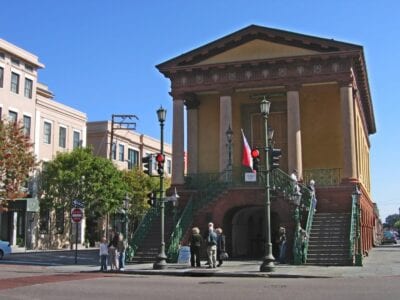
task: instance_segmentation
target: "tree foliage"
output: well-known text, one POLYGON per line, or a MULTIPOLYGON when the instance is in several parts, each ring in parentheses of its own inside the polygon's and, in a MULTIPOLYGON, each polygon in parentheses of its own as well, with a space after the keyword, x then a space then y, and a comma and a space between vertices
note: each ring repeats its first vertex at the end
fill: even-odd
POLYGON ((95 212, 100 215, 104 215, 109 212, 116 212, 123 202, 127 190, 125 182, 122 179, 122 173, 107 159, 92 155, 92 150, 87 148, 78 148, 68 153, 59 153, 54 160, 45 164, 41 176, 39 188, 39 192, 42 200, 42 204, 50 208, 63 207, 70 208, 73 200, 77 199, 84 202, 87 212, 91 213, 95 212))
POLYGON ((394 227, 394 224, 398 221, 400 220, 400 215, 398 214, 393 214, 386 217, 385 222, 389 227, 394 227))
POLYGON ((26 196, 26 190, 22 187, 26 184, 29 175, 36 165, 35 157, 32 151, 32 144, 29 139, 24 133, 23 126, 19 123, 0 120, 0 208, 7 208, 7 200, 12 200, 16 198, 26 196))

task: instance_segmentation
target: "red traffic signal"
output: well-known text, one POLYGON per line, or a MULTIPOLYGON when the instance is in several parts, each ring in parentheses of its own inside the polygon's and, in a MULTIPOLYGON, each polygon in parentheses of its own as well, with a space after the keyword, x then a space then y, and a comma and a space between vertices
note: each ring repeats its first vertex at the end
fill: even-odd
POLYGON ((159 163, 163 163, 165 160, 165 156, 163 154, 159 153, 156 155, 156 161, 159 163))
POLYGON ((252 149, 251 154, 252 158, 259 158, 260 154, 258 149, 252 149))

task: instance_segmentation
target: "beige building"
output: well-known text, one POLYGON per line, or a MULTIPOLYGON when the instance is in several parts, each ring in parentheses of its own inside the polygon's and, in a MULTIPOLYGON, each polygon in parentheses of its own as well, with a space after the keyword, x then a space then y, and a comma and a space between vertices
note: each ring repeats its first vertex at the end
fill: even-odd
MULTIPOLYGON (((114 140, 112 155, 112 160, 119 169, 131 169, 135 167, 139 167, 142 168, 142 158, 148 155, 160 152, 160 141, 149 136, 138 133, 135 131, 124 128, 114 128, 113 132, 114 140)), ((110 158, 111 128, 111 121, 98 121, 96 122, 87 122, 87 144, 92 146, 94 154, 103 157, 110 158)), ((166 177, 170 177, 172 173, 172 145, 164 143, 165 162, 164 169, 166 177)))
MULTIPOLYGON (((86 114, 55 101, 53 93, 45 85, 38 83, 38 70, 45 67, 39 62, 38 57, 0 38, 0 116, 22 122, 24 128, 34 145, 34 152, 39 162, 52 160, 58 152, 69 151, 78 146, 86 146, 86 124, 87 118, 86 114)), ((29 193, 31 198, 21 199, 15 201, 8 212, 0 214, 0 239, 8 240, 14 245, 23 245, 31 248, 40 247, 43 241, 50 238, 51 233, 42 229, 39 234, 39 207, 34 184, 33 183, 29 193)), ((48 223, 53 216, 49 214, 48 223)))

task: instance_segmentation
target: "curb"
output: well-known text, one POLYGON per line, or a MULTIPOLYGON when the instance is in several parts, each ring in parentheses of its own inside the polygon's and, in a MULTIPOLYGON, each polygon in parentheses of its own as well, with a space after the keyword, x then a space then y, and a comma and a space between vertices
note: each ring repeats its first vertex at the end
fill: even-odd
MULTIPOLYGON (((194 271, 189 270, 187 271, 161 270, 126 270, 122 272, 105 272, 105 274, 132 275, 152 275, 165 276, 188 277, 224 277, 259 278, 308 278, 312 279, 319 278, 335 278, 332 276, 315 275, 285 274, 264 273, 240 272, 226 272, 194 271)), ((89 272, 92 273, 97 273, 101 271, 80 271, 83 273, 89 272)))

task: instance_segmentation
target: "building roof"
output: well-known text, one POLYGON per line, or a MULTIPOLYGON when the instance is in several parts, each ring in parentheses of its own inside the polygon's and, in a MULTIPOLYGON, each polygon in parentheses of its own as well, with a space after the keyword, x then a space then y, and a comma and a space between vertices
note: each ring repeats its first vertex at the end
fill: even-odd
MULTIPOLYGON (((364 114, 369 135, 376 132, 375 122, 366 66, 366 65, 362 46, 345 42, 296 33, 277 29, 255 25, 251 25, 237 31, 171 59, 157 65, 158 70, 167 77, 180 70, 206 69, 208 67, 215 67, 212 58, 232 50, 253 41, 260 40, 265 42, 293 47, 302 51, 298 52, 306 59, 313 57, 335 57, 348 56, 352 59, 358 87, 360 94, 364 114)), ((226 60, 224 64, 240 63, 240 61, 230 61, 226 60)), ((285 58, 290 59, 289 54, 285 58)))

